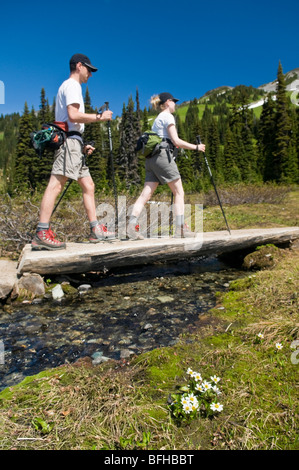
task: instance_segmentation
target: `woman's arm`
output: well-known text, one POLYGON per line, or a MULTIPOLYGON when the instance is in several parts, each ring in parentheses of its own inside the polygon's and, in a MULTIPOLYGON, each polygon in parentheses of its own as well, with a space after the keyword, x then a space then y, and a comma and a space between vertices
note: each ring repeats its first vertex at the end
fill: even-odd
POLYGON ((170 124, 167 129, 171 140, 175 147, 183 148, 189 150, 195 150, 204 152, 205 150, 205 145, 203 144, 193 144, 185 141, 179 138, 176 128, 174 124, 170 124))

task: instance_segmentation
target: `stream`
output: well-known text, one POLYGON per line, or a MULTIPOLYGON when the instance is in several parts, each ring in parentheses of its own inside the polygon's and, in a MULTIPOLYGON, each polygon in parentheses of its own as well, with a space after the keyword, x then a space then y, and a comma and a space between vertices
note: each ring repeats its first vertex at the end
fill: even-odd
POLYGON ((36 374, 43 370, 67 363, 72 363, 82 357, 91 357, 94 364, 111 359, 129 360, 131 356, 157 348, 175 344, 180 334, 191 331, 200 326, 199 318, 216 304, 216 292, 227 290, 230 282, 245 275, 243 270, 225 264, 216 257, 191 259, 174 263, 155 263, 154 265, 115 269, 105 274, 74 275, 55 279, 57 281, 67 280, 76 290, 76 295, 65 296, 60 300, 53 300, 52 297, 35 300, 31 303, 22 303, 0 306, 0 345, 2 345, 2 357, 0 353, 0 390, 18 383, 27 376, 36 374), (78 290, 82 284, 86 286, 85 290, 78 290))

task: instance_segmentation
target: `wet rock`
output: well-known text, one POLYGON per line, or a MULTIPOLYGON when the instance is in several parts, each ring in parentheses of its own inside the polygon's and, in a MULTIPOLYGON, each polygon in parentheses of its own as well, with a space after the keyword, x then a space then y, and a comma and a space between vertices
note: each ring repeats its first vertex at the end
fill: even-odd
POLYGON ((32 299, 36 296, 41 296, 45 294, 45 285, 43 279, 39 274, 31 273, 26 273, 19 279, 18 279, 14 286, 11 296, 13 299, 20 298, 28 298, 32 299))
POLYGON ((61 283, 62 291, 67 295, 73 296, 71 295, 76 295, 78 291, 77 290, 75 287, 71 286, 69 282, 65 282, 65 281, 61 283))
POLYGON ((131 344, 132 340, 132 336, 129 336, 131 337, 121 339, 118 343, 121 345, 126 345, 131 344))
POLYGON ((166 296, 166 295, 164 296, 158 296, 157 298, 161 303, 165 303, 174 301, 174 298, 170 296, 166 296))
POLYGON ((273 267, 277 262, 281 255, 281 250, 273 245, 266 245, 260 247, 254 252, 247 255, 244 259, 242 267, 248 270, 255 270, 268 269, 273 267))
POLYGON ((51 294, 52 292, 52 297, 54 300, 58 300, 64 297, 64 293, 62 288, 60 284, 58 284, 52 289, 51 294))
POLYGON ((154 315, 156 315, 160 312, 156 312, 158 311, 154 308, 149 308, 151 309, 147 310, 146 315, 151 315, 149 316, 154 315))
POLYGON ((131 350, 127 349, 122 349, 120 353, 120 357, 121 359, 125 359, 129 357, 133 354, 135 353, 131 350))
POLYGON ((78 289, 79 293, 83 293, 88 292, 91 288, 92 290, 92 286, 89 284, 83 284, 79 286, 78 289))
POLYGON ((92 364, 95 365, 99 364, 103 362, 107 362, 110 358, 103 356, 103 352, 101 351, 97 351, 91 356, 92 358, 92 364))
POLYGON ((8 297, 17 281, 17 262, 16 262, 9 260, 0 260, 0 299, 4 299, 8 297))

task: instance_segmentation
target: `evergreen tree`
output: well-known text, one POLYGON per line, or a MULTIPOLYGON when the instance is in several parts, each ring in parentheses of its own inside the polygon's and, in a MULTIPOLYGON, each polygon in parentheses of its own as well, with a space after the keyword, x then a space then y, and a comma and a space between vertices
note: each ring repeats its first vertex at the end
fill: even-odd
POLYGON ((143 113, 142 125, 141 132, 145 132, 145 131, 149 130, 150 126, 148 118, 148 112, 146 107, 145 106, 143 113))
POLYGON ((127 107, 123 106, 122 119, 121 118, 120 137, 119 168, 120 176, 127 189, 129 189, 141 183, 141 179, 139 171, 139 164, 138 157, 135 150, 137 140, 140 135, 140 126, 137 122, 136 114, 134 111, 134 102, 131 95, 130 96, 127 107))
POLYGON ((0 139, 0 173, 2 170, 2 176, 1 187, 2 191, 7 192, 5 191, 11 192, 11 187, 13 180, 15 164, 15 150, 17 142, 17 137, 20 117, 18 113, 13 113, 12 115, 0 116, 0 137, 3 136, 0 139))
MULTIPOLYGON (((40 130, 43 124, 48 123, 53 123, 54 119, 53 111, 51 111, 46 94, 44 88, 42 88, 41 93, 41 99, 40 108, 36 118, 35 114, 33 109, 32 112, 32 122, 35 130, 40 130)), ((39 160, 36 173, 37 185, 45 185, 49 178, 51 171, 53 163, 54 155, 54 151, 49 149, 45 149, 42 156, 39 160)))
POLYGON ((258 171, 262 176, 264 181, 269 181, 273 179, 273 160, 274 146, 275 124, 275 104, 270 94, 264 102, 258 128, 259 159, 258 162, 258 171))
POLYGON ((221 157, 219 136, 217 124, 216 120, 213 118, 211 121, 210 125, 207 130, 206 151, 206 155, 209 162, 210 167, 215 179, 219 181, 223 180, 223 162, 221 157))
POLYGON ((29 111, 27 101, 24 106, 24 111, 20 121, 18 141, 16 149, 15 170, 15 187, 22 189, 29 188, 33 191, 35 189, 38 181, 37 176, 40 160, 31 145, 30 140, 30 134, 34 130, 32 122, 32 115, 29 111))
POLYGON ((296 182, 298 177, 298 170, 295 152, 294 144, 291 139, 291 130, 292 132, 290 115, 289 104, 286 93, 285 79, 283 73, 281 63, 279 62, 277 77, 276 106, 275 135, 275 147, 273 155, 273 180, 280 182, 285 182, 289 183, 296 182))
POLYGON ((192 142, 196 142, 196 137, 199 133, 199 119, 198 108, 197 99, 195 98, 194 100, 190 102, 186 115, 185 122, 185 137, 187 141, 192 142))
POLYGON ((137 87, 136 90, 136 110, 135 115, 136 127, 136 131, 137 135, 141 134, 141 113, 139 97, 139 92, 137 87))
POLYGON ((241 173, 238 167, 237 162, 239 159, 239 145, 235 135, 231 130, 229 124, 226 131, 224 150, 224 171, 225 181, 231 183, 236 183, 241 181, 241 173))
MULTIPOLYGON (((190 188, 194 180, 193 156, 189 150, 179 149, 176 161, 184 186, 190 188)), ((178 135, 182 140, 186 140, 185 133, 185 129, 182 123, 179 115, 177 114, 175 117, 177 131, 178 135)))

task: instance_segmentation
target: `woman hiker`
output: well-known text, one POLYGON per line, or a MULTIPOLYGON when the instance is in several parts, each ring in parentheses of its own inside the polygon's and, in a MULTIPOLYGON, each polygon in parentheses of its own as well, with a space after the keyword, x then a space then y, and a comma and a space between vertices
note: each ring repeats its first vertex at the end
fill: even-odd
POLYGON ((155 120, 152 127, 152 131, 157 133, 163 140, 159 147, 158 152, 146 159, 145 166, 146 173, 144 187, 141 194, 134 205, 130 216, 127 231, 128 237, 132 239, 143 239, 142 235, 136 230, 137 220, 144 206, 151 198, 158 185, 167 183, 171 190, 174 197, 175 219, 175 237, 194 237, 195 233, 190 231, 184 220, 184 192, 181 177, 176 163, 173 157, 173 152, 176 147, 205 152, 205 144, 198 145, 186 142, 178 137, 174 116, 173 116, 177 100, 170 93, 164 92, 151 98, 151 103, 154 109, 160 108, 161 111, 155 120))

